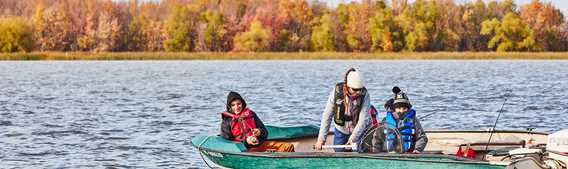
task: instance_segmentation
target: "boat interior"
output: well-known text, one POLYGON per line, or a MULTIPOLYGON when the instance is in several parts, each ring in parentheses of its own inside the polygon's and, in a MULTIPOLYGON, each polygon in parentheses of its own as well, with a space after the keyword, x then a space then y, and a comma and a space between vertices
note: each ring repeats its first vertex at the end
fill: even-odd
MULTIPOLYGON (((435 130, 430 131, 426 131, 428 139, 427 147, 423 153, 428 154, 437 154, 456 155, 476 160, 499 161, 506 161, 511 159, 509 153, 511 150, 523 148, 542 149, 545 147, 547 140, 547 133, 528 131, 494 131, 488 144, 489 137, 492 134, 488 131, 457 131, 435 130)), ((296 152, 318 152, 333 153, 334 149, 315 150, 313 145, 316 143, 317 136, 309 136, 298 138, 277 140, 294 144, 296 152)), ((326 145, 331 145, 333 142, 333 132, 327 134, 327 140, 326 145)))

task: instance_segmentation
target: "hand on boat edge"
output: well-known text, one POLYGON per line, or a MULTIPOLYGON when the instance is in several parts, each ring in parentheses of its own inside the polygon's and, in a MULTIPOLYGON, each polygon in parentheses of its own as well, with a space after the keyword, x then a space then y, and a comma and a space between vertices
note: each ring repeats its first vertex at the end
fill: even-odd
POLYGON ((322 140, 318 140, 314 146, 314 149, 318 150, 322 150, 322 147, 325 143, 326 142, 322 140))

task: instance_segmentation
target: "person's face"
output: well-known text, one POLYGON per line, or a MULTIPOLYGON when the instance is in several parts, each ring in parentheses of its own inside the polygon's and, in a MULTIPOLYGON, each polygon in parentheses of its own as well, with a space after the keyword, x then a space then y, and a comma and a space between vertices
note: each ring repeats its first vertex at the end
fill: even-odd
POLYGON ((408 111, 408 108, 404 106, 402 106, 394 108, 394 111, 397 113, 404 113, 408 111))
POLYGON ((362 91, 362 90, 360 87, 359 89, 351 88, 349 86, 349 93, 351 97, 356 97, 361 95, 362 91))
POLYGON ((237 100, 232 101, 230 105, 231 106, 231 110, 236 114, 239 114, 242 110, 243 109, 241 100, 239 99, 235 99, 237 100))

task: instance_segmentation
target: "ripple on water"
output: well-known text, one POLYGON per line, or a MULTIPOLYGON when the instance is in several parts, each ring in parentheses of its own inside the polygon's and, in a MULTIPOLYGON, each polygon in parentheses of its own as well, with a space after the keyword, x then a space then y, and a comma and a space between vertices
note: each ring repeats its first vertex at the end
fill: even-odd
POLYGON ((561 115, 568 114, 568 81, 558 80, 567 78, 568 62, 562 61, 380 61, 213 61, 164 62, 158 61, 125 62, 0 62, 0 74, 5 74, 1 70, 10 70, 9 80, 0 80, 0 142, 11 145, 0 154, 1 162, 9 163, 7 167, 50 168, 64 167, 73 168, 202 168, 206 167, 189 141, 193 135, 217 134, 220 120, 218 113, 224 110, 225 94, 230 90, 239 91, 266 124, 287 125, 319 124, 326 99, 334 82, 341 81, 344 68, 355 67, 363 71, 375 106, 381 108, 393 85, 397 85, 407 90, 420 116, 435 113, 423 121, 422 125, 427 129, 437 128, 448 129, 473 129, 486 128, 493 124, 504 98, 504 88, 514 88, 497 128, 514 129, 534 126, 537 131, 554 131, 568 127, 568 118, 561 115), (65 165, 59 165, 55 163, 64 161, 65 165), (9 161, 18 158, 21 162, 9 161))
POLYGON ((51 124, 46 123, 42 124, 43 127, 52 128, 61 128, 65 126, 55 124, 51 124))
POLYGON ((81 135, 88 134, 87 132, 79 130, 52 130, 50 131, 40 131, 32 132, 31 135, 44 136, 49 136, 54 138, 58 137, 74 135, 81 135))
POLYGON ((20 152, 19 151, 18 156, 40 156, 57 155, 67 155, 68 153, 64 151, 47 150, 45 151, 34 151, 20 152))
POLYGON ((113 136, 104 138, 102 139, 110 141, 115 140, 128 140, 132 138, 128 137, 124 137, 113 136))
POLYGON ((148 125, 153 126, 159 127, 162 126, 170 126, 174 124, 174 122, 170 121, 153 121, 148 125))
POLYGON ((184 97, 187 95, 176 93, 170 93, 164 96, 158 96, 157 99, 163 101, 170 100, 179 99, 184 97))
POLYGON ((522 109, 524 111, 536 110, 539 110, 539 107, 535 106, 527 106, 522 109))
POLYGON ((10 121, 0 121, 0 126, 11 126, 14 124, 10 121))

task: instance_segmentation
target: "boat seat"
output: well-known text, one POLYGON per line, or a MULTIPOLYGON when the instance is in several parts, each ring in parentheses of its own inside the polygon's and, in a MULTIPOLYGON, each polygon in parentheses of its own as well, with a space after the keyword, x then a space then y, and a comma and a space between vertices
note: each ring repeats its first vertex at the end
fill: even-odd
POLYGON ((519 148, 517 147, 502 147, 504 148, 500 148, 495 150, 490 151, 487 155, 496 156, 504 156, 509 155, 509 151, 519 148))

